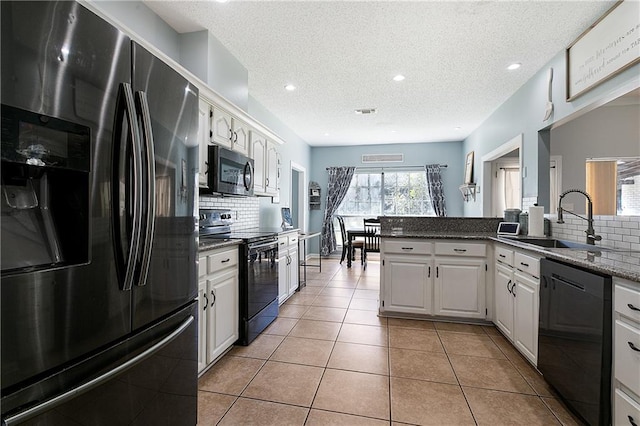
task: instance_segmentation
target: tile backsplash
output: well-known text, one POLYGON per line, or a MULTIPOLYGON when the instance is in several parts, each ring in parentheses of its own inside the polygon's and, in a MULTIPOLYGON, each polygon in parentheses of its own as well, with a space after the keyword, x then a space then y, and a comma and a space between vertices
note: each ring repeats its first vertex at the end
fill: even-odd
MULTIPOLYGON (((601 236, 602 240, 596 243, 596 245, 620 249, 640 250, 640 216, 594 216, 594 227, 596 234, 601 236)), ((564 215, 565 224, 557 224, 557 215, 547 215, 551 221, 551 226, 552 236, 559 239, 566 239, 585 243, 586 237, 585 231, 587 227, 587 221, 568 215, 564 215)))
POLYGON ((260 219, 259 211, 260 201, 258 197, 221 197, 199 196, 199 209, 230 209, 233 213, 234 223, 231 228, 234 230, 259 227, 260 219))
POLYGON ((523 197, 522 200, 522 212, 528 212, 529 207, 534 206, 538 202, 537 197, 538 196, 535 196, 531 197, 523 197))

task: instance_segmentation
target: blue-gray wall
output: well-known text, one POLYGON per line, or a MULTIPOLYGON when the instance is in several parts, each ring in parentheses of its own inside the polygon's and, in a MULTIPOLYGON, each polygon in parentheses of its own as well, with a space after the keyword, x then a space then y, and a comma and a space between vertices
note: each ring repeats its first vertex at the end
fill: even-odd
POLYGON ((93 0, 90 2, 123 25, 148 42, 177 62, 180 62, 180 39, 179 34, 175 31, 157 15, 153 12, 143 3, 139 1, 93 0))
MULTIPOLYGON (((523 134, 522 162, 527 174, 523 179, 523 197, 538 197, 538 204, 548 206, 549 200, 549 177, 548 170, 550 145, 553 143, 547 130, 555 123, 561 122, 587 112, 632 88, 640 86, 640 64, 637 64, 598 86, 571 102, 566 102, 566 61, 565 52, 561 51, 549 63, 538 71, 531 79, 503 104, 463 142, 463 153, 475 151, 475 170, 482 171, 481 157, 497 148, 519 134, 523 134), (554 112, 549 121, 543 122, 547 96, 547 74, 549 68, 553 68, 553 94, 554 112)), ((464 216, 482 216, 481 196, 475 202, 466 203, 464 207, 464 216)), ((580 152, 580 146, 576 142, 575 152, 580 152)))
MULTIPOLYGON (((291 207, 291 163, 292 161, 306 169, 307 175, 307 182, 304 189, 306 191, 308 187, 309 176, 314 165, 311 164, 311 149, 309 145, 256 100, 249 95, 249 114, 260 122, 267 126, 286 141, 286 144, 279 147, 279 152, 281 156, 280 199, 280 204, 272 204, 271 198, 262 198, 260 204, 260 226, 277 226, 281 225, 280 207, 291 207)), ((308 229, 314 229, 312 226, 308 229)))
POLYGON ((437 143, 394 144, 334 147, 311 147, 312 169, 310 180, 320 183, 322 191, 320 210, 312 210, 310 216, 310 230, 320 230, 322 225, 322 219, 326 202, 326 192, 328 176, 326 168, 331 166, 382 167, 396 167, 399 163, 383 163, 372 165, 363 165, 360 158, 364 154, 404 154, 405 161, 402 165, 413 166, 423 166, 427 164, 448 164, 447 168, 442 171, 443 180, 445 185, 447 216, 463 216, 463 203, 461 194, 458 188, 463 180, 463 165, 462 142, 442 142, 437 143))
POLYGON ((273 203, 271 198, 260 198, 260 226, 277 226, 281 225, 280 207, 290 206, 291 194, 291 180, 290 165, 292 161, 307 169, 307 178, 311 169, 309 145, 276 117, 249 95, 247 70, 221 43, 206 31, 181 34, 176 32, 143 3, 138 1, 125 1, 93 0, 92 2, 102 13, 128 29, 183 66, 187 70, 206 83, 212 89, 230 101, 269 128, 287 142, 278 148, 281 155, 281 164, 280 199, 279 203, 273 203))

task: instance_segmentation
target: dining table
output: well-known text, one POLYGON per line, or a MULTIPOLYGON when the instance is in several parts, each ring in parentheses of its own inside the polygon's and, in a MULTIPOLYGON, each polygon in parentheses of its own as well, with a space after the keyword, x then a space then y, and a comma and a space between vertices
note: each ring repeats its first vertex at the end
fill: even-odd
MULTIPOLYGON (((353 249, 352 241, 359 237, 365 238, 367 235, 371 235, 371 232, 361 228, 357 229, 349 229, 345 232, 347 232, 347 266, 349 269, 352 265, 353 249)), ((378 233, 373 234, 377 235, 378 233)))

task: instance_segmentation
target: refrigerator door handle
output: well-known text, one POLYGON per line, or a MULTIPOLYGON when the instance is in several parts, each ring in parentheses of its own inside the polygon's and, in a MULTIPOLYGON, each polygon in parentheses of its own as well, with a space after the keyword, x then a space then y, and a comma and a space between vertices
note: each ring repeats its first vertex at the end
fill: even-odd
POLYGON ((21 423, 38 415, 103 384, 124 371, 132 367, 148 358, 170 343, 176 338, 195 320, 193 315, 189 315, 175 330, 151 347, 138 355, 115 368, 87 382, 35 406, 7 417, 3 419, 3 426, 9 426, 21 423))
POLYGON ((145 220, 143 237, 140 278, 137 282, 138 287, 146 285, 151 259, 151 252, 154 236, 156 211, 155 192, 155 160, 154 143, 149 108, 146 93, 142 91, 136 91, 136 107, 140 117, 140 122, 142 130, 142 138, 145 154, 146 152, 146 179, 147 185, 146 190, 145 205, 146 216, 145 220))
MULTIPOLYGON (((121 285, 121 290, 127 291, 131 289, 135 276, 136 264, 139 254, 141 211, 140 191, 142 166, 137 120, 133 92, 130 83, 121 83, 117 102, 116 119, 119 127, 124 116, 120 119, 120 114, 126 114, 128 125, 127 133, 122 129, 117 129, 114 133, 121 140, 114 140, 114 161, 112 190, 115 244, 119 270, 124 269, 124 277, 122 273, 118 274, 121 285), (132 186, 133 195, 126 190, 124 204, 131 203, 133 211, 131 215, 131 233, 125 237, 129 239, 129 250, 126 256, 122 249, 121 232, 122 228, 127 226, 127 217, 123 220, 120 214, 121 204, 120 192, 121 172, 125 174, 125 182, 127 181, 126 176, 129 172, 127 160, 122 163, 122 155, 127 153, 127 137, 131 137, 132 145, 132 186), (124 166, 122 171, 120 166, 124 166)), ((127 211, 125 216, 129 216, 127 211)))

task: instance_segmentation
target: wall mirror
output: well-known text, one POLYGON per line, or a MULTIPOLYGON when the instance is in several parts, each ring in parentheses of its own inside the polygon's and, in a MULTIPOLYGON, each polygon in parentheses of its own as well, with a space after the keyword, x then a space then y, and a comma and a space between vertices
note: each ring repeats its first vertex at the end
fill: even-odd
MULTIPOLYGON (((552 158, 561 158, 560 184, 555 195, 553 189, 550 196, 557 198, 559 193, 568 189, 576 188, 586 190, 594 199, 594 215, 640 215, 640 202, 633 201, 632 195, 640 183, 640 89, 636 89, 610 102, 552 129, 550 152, 552 158)), ((586 213, 586 203, 583 197, 571 193, 563 202, 563 207, 578 213, 586 213)))

